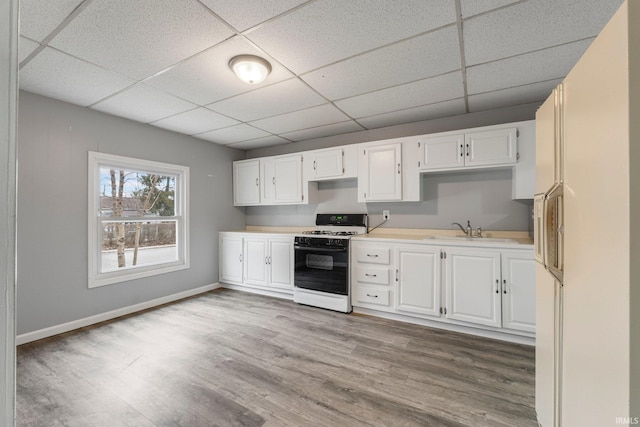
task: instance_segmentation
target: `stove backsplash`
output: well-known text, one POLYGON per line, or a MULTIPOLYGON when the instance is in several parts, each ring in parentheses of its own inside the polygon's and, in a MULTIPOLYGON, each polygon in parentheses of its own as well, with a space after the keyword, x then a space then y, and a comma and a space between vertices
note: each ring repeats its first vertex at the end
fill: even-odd
POLYGON ((487 230, 503 230, 530 231, 531 226, 530 218, 533 200, 511 200, 512 182, 511 169, 468 172, 441 173, 422 175, 422 202, 368 203, 357 203, 357 181, 354 179, 320 182, 316 195, 317 204, 303 205, 246 207, 246 224, 256 226, 314 226, 317 213, 333 213, 337 212, 364 213, 369 214, 369 225, 373 227, 382 221, 382 210, 390 210, 390 218, 385 226, 392 228, 414 228, 451 229, 451 222, 463 222, 469 219, 474 228, 479 226, 487 230))

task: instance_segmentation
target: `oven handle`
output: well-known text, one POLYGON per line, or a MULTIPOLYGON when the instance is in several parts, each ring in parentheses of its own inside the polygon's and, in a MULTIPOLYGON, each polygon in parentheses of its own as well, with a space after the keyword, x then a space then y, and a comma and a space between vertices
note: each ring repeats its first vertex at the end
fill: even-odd
POLYGON ((327 252, 345 252, 349 249, 343 247, 337 248, 315 247, 311 247, 294 245, 294 250, 310 251, 327 252))

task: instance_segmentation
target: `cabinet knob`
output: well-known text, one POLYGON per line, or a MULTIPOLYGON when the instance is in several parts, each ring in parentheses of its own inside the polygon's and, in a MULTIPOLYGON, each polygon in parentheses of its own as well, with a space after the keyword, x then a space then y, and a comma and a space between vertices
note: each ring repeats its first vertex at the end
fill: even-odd
POLYGON ((499 294, 499 279, 496 279, 496 293, 499 294))
POLYGON ((365 273, 365 276, 370 277, 377 277, 377 274, 371 274, 365 273))
POLYGON ((401 165, 402 164, 398 163, 398 169, 397 170, 399 175, 401 172, 400 167, 401 165))
POLYGON ((378 298, 378 295, 372 294, 367 293, 366 295, 369 297, 374 298, 378 298))

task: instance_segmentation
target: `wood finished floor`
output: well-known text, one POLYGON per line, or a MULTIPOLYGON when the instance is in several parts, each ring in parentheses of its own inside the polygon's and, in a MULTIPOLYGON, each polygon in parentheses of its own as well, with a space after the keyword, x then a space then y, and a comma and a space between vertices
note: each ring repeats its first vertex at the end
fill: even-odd
POLYGON ((299 305, 288 301, 228 290, 216 290, 191 299, 18 347, 17 365, 17 426, 417 426, 536 426, 534 407, 534 348, 366 316, 347 315, 299 305))

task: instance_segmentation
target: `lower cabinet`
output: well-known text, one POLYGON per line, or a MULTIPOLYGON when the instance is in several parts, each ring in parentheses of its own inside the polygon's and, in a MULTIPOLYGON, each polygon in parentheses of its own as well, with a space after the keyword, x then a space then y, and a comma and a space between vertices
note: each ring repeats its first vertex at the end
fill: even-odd
POLYGON ((234 284, 241 284, 243 280, 243 239, 240 235, 227 233, 221 233, 219 237, 219 281, 234 284))
POLYGON ((437 248, 421 245, 405 245, 397 247, 397 291, 396 310, 439 317, 441 304, 440 286, 441 268, 441 251, 437 248))
POLYGON ((534 301, 536 300, 535 271, 535 263, 532 252, 526 251, 503 251, 502 256, 502 299, 503 327, 516 330, 535 332, 536 328, 536 310, 534 301))
POLYGON ((500 252, 472 249, 447 248, 445 253, 446 274, 445 278, 446 298, 446 318, 478 324, 496 327, 502 326, 501 311, 500 274, 500 252))
POLYGON ((446 246, 419 244, 389 243, 378 241, 359 241, 355 238, 352 242, 352 306, 463 325, 472 325, 494 330, 535 333, 535 282, 533 250, 528 248, 509 250, 503 248, 446 246), (379 254, 391 254, 385 258, 379 254))
POLYGON ((219 278, 220 282, 241 285, 265 290, 289 293, 293 292, 294 255, 293 248, 293 237, 287 236, 280 237, 276 236, 266 237, 262 235, 258 236, 254 233, 220 233, 220 271, 219 278))

